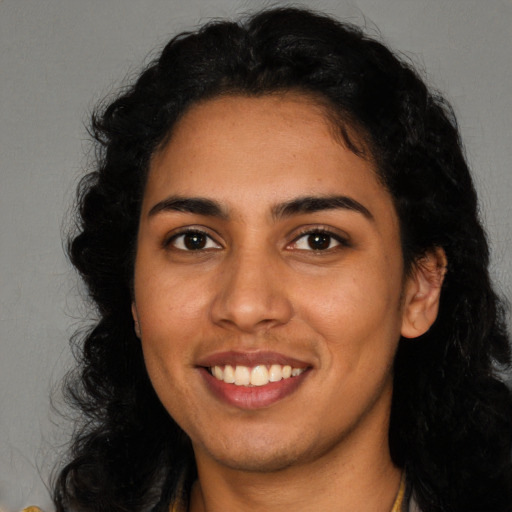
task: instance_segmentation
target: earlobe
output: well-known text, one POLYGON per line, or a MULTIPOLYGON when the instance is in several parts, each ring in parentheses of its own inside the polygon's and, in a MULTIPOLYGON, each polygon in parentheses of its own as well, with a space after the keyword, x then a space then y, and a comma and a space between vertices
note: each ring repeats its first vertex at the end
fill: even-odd
POLYGON ((141 338, 141 334, 139 321, 136 306, 134 302, 132 302, 131 309, 132 315, 134 322, 134 328, 136 336, 140 339, 141 338))
POLYGON ((436 248, 429 251, 415 262, 411 273, 405 285, 401 335, 407 338, 416 338, 428 331, 437 317, 439 306, 441 290, 447 266, 447 260, 443 248, 436 248))

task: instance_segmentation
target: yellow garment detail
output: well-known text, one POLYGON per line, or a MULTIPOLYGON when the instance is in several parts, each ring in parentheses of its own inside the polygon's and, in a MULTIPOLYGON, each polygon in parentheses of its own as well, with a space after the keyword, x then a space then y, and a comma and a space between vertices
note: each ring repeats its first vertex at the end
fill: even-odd
POLYGON ((403 472, 402 475, 400 484, 398 492, 393 506, 391 510, 391 512, 400 512, 402 511, 403 503, 404 495, 405 497, 406 485, 405 472, 403 472))

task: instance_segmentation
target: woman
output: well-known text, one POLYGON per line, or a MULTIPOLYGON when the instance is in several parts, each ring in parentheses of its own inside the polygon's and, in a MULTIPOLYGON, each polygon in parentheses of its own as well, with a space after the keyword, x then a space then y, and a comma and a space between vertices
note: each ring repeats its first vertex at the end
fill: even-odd
POLYGON ((68 462, 54 485, 57 510, 282 510, 336 510, 509 511, 512 506, 512 403, 510 393, 496 373, 511 362, 503 310, 489 282, 487 242, 477 215, 477 201, 451 108, 405 63, 357 28, 305 10, 274 8, 240 23, 212 22, 196 32, 175 37, 132 87, 93 118, 94 133, 101 150, 97 169, 84 179, 79 191, 80 226, 70 245, 70 254, 99 310, 99 322, 83 341, 81 367, 69 385, 70 397, 84 415, 68 462))

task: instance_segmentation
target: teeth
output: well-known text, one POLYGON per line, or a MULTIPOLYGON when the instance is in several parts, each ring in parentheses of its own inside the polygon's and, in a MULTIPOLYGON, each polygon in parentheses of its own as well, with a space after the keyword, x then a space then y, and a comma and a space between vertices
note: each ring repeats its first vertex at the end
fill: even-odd
POLYGON ((224 373, 221 367, 217 366, 216 366, 212 368, 212 374, 219 380, 223 380, 224 373))
POLYGON ((230 365, 226 365, 224 369, 224 371, 223 378, 222 378, 218 380, 224 380, 224 382, 229 383, 234 383, 235 381, 235 372, 232 366, 230 365))
POLYGON ((267 384, 269 381, 269 373, 266 366, 255 366, 251 371, 250 383, 254 386, 261 386, 267 384))
POLYGON ((277 382, 283 379, 299 376, 306 369, 302 368, 293 368, 289 365, 282 365, 274 364, 269 366, 263 365, 258 365, 254 367, 250 367, 238 365, 234 367, 230 365, 222 366, 215 366, 210 368, 211 374, 217 379, 228 383, 246 387, 253 386, 263 386, 271 382, 277 382))
POLYGON ((236 366, 235 371, 235 379, 234 383, 237 385, 241 385, 246 386, 250 384, 250 381, 251 373, 249 368, 244 366, 236 366))
POLYGON ((282 378, 282 369, 281 365, 280 365, 275 364, 270 366, 269 375, 269 381, 272 382, 276 382, 281 380, 282 378))

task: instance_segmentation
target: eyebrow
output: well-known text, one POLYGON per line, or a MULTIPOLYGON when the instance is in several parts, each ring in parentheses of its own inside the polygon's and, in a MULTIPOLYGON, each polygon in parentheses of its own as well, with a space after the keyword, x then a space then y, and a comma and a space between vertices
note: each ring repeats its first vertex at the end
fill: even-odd
MULTIPOLYGON (((286 218, 295 215, 313 213, 326 210, 343 209, 357 212, 370 220, 375 220, 370 211, 363 205, 351 197, 340 195, 334 196, 307 196, 299 197, 276 205, 271 209, 273 219, 286 218)), ((148 216, 151 217, 159 213, 169 211, 176 211, 220 218, 225 220, 229 218, 228 212, 217 202, 208 198, 196 197, 171 196, 154 205, 149 211, 148 216)))
POLYGON ((161 212, 172 211, 184 212, 225 219, 229 216, 219 203, 209 199, 197 197, 189 197, 171 196, 159 202, 152 207, 148 214, 149 217, 153 216, 161 212))
POLYGON ((333 196, 309 196, 299 197, 277 205, 272 210, 272 214, 274 218, 279 218, 288 217, 299 214, 313 213, 325 210, 344 209, 354 211, 359 213, 370 220, 374 220, 372 213, 362 204, 351 197, 339 195, 333 196))

